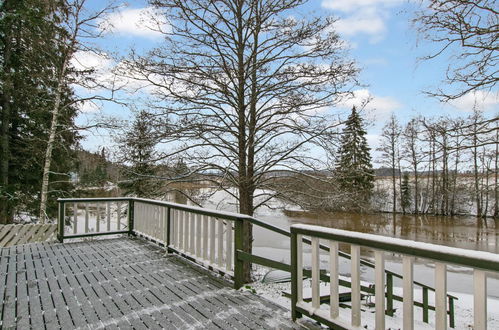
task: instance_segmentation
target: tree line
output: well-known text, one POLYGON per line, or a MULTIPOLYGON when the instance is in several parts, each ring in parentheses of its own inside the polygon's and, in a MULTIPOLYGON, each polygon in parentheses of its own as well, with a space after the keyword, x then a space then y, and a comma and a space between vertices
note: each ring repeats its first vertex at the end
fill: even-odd
POLYGON ((391 169, 391 182, 392 212, 441 215, 475 214, 479 217, 493 216, 497 218, 499 214, 498 195, 498 170, 499 118, 497 114, 491 118, 485 118, 481 112, 475 111, 466 118, 430 118, 419 117, 411 119, 406 125, 402 126, 393 114, 383 128, 379 149, 381 153, 380 162, 391 169))

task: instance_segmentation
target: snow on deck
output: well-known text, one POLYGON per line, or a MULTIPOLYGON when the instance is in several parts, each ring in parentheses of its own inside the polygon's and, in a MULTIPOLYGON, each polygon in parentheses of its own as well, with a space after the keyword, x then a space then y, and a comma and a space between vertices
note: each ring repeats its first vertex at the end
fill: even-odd
POLYGON ((67 329, 79 328, 102 329, 143 328, 222 329, 269 329, 273 328, 286 329, 299 328, 289 318, 289 313, 282 308, 254 294, 233 290, 227 282, 175 256, 164 256, 164 250, 139 239, 118 238, 59 244, 31 244, 0 249, 0 288, 1 306, 0 328, 37 329, 41 328, 52 329, 58 328, 67 329))

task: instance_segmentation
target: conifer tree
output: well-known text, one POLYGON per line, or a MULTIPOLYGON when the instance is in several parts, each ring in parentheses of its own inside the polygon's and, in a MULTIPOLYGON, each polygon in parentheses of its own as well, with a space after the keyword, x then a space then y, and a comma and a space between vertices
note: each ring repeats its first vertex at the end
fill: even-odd
POLYGON ((355 107, 353 107, 350 115, 345 123, 341 138, 341 143, 338 152, 339 159, 336 165, 335 176, 341 190, 346 193, 347 198, 345 206, 357 210, 361 210, 367 208, 374 184, 374 173, 371 161, 370 150, 366 138, 366 132, 364 128, 363 121, 355 107))
MULTIPOLYGON (((55 40, 64 33, 57 25, 60 19, 59 14, 65 11, 65 1, 26 0, 0 2, 0 125, 0 223, 12 223, 15 213, 26 212, 33 214, 39 205, 39 195, 42 178, 42 167, 40 161, 44 156, 49 127, 51 123, 50 110, 54 105, 53 94, 57 87, 54 80, 54 69, 63 50, 55 40)), ((74 153, 73 149, 78 139, 78 133, 72 129, 76 110, 71 104, 73 97, 73 92, 69 84, 60 85, 60 100, 70 105, 61 110, 59 124, 53 138, 54 144, 54 165, 51 169, 51 186, 47 192, 50 196, 46 211, 50 218, 56 214, 55 199, 71 189, 68 174, 73 166, 74 153)))
POLYGON ((405 214, 407 212, 410 207, 411 203, 411 189, 409 183, 409 175, 405 172, 402 179, 401 188, 401 199, 400 203, 402 208, 402 212, 405 214))
POLYGON ((121 161, 125 164, 123 171, 124 181, 119 184, 124 191, 126 195, 133 195, 139 197, 152 197, 156 196, 161 185, 154 176, 156 173, 154 161, 154 152, 157 141, 154 137, 152 126, 151 128, 149 117, 146 111, 143 110, 138 113, 132 126, 126 133, 124 137, 121 141, 121 161))

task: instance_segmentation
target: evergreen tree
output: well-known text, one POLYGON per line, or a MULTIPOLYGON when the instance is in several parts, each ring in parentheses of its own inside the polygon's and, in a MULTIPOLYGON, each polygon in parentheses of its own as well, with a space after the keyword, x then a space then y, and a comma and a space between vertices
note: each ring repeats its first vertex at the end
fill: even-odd
MULTIPOLYGON (((2 115, 0 128, 0 223, 7 223, 12 221, 15 212, 26 212, 33 213, 37 208, 42 175, 42 165, 39 159, 43 159, 51 120, 50 113, 54 100, 53 94, 56 88, 54 77, 54 69, 62 51, 56 40, 63 32, 57 25, 60 19, 58 15, 64 11, 65 2, 59 1, 25 0, 23 1, 4 1, 0 3, 0 106, 2 115)), ((75 107, 67 106, 61 111, 60 120, 54 139, 54 165, 51 172, 50 200, 52 204, 46 209, 49 216, 55 215, 55 198, 71 188, 68 174, 73 165, 74 154, 72 150, 78 139, 77 133, 71 129, 76 112, 75 107)), ((61 97, 68 105, 71 101, 73 93, 68 84, 61 86, 61 97)))
POLYGON ((147 112, 142 110, 137 115, 131 129, 126 132, 125 136, 121 141, 121 161, 124 163, 123 172, 124 181, 120 183, 120 188, 124 189, 126 195, 133 195, 139 197, 153 197, 157 195, 161 186, 160 182, 154 176, 156 173, 156 167, 154 164, 154 153, 157 142, 154 136, 153 132, 147 112))
POLYGON ((409 183, 409 175, 405 172, 402 179, 401 188, 401 201, 400 201, 403 213, 405 214, 407 212, 411 205, 411 189, 409 183))
POLYGON ((356 210, 361 210, 367 208, 374 184, 374 173, 371 162, 370 150, 365 135, 367 134, 364 128, 362 119, 354 106, 350 115, 345 123, 341 138, 340 145, 338 152, 339 159, 336 165, 335 176, 341 190, 346 193, 347 199, 343 205, 356 210))

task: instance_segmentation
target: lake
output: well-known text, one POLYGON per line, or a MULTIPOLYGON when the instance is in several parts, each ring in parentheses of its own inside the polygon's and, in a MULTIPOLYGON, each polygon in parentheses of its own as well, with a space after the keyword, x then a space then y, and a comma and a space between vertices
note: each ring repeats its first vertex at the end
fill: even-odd
MULTIPOLYGON (((460 248, 499 253, 499 222, 492 219, 478 219, 472 216, 463 217, 419 216, 410 215, 337 213, 291 212, 272 211, 263 213, 255 216, 282 228, 289 228, 292 223, 303 223, 373 234, 388 236, 460 248)), ((254 228, 254 253, 280 261, 289 262, 289 239, 282 236, 261 228, 254 228)), ((472 269, 456 266, 448 266, 448 290, 452 292, 472 293, 472 269)), ((418 281, 433 287, 434 275, 434 262, 423 259, 416 259, 414 267, 415 272, 414 276, 418 281)), ((386 268, 401 274, 402 268, 400 256, 390 253, 386 253, 386 268)), ((488 290, 490 296, 499 298, 499 277, 495 276, 488 279, 488 290)), ((362 266, 362 279, 373 283, 374 277, 373 270, 362 266)), ((345 276, 349 275, 349 264, 345 259, 340 265, 340 273, 345 276)), ((372 252, 361 249, 362 258, 373 260, 372 252)), ((345 252, 349 252, 349 246, 343 244, 339 247, 345 252)), ((321 261, 327 268, 327 256, 321 261)), ((400 282, 395 281, 395 286, 401 286, 400 282)))

